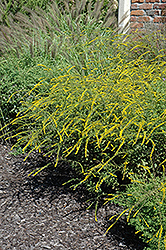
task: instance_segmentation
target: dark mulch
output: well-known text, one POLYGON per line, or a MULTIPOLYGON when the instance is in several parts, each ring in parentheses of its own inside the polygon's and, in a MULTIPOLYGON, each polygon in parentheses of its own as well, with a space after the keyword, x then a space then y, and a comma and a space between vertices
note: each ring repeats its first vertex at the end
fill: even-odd
POLYGON ((0 250, 42 250, 46 249, 59 250, 77 250, 81 249, 106 250, 125 250, 129 249, 142 250, 145 246, 135 233, 134 228, 128 226, 124 219, 119 220, 106 236, 103 234, 110 224, 109 218, 116 213, 118 213, 123 210, 116 205, 110 204, 100 207, 98 211, 98 223, 94 219, 94 208, 87 210, 87 200, 91 197, 83 185, 74 191, 68 185, 62 186, 63 183, 75 176, 75 174, 69 165, 59 164, 58 168, 50 167, 42 171, 35 177, 28 177, 28 173, 37 167, 43 166, 47 160, 40 154, 32 154, 25 163, 23 160, 25 156, 20 155, 15 156, 10 153, 10 147, 0 143, 0 226, 0 250))

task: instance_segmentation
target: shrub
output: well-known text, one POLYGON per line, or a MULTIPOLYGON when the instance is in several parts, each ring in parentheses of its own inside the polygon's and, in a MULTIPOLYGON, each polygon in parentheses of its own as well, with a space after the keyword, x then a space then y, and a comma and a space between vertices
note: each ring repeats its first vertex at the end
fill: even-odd
POLYGON ((0 73, 0 94, 1 92, 0 99, 0 121, 1 127, 8 123, 15 118, 20 109, 22 97, 29 91, 34 87, 34 85, 38 83, 40 77, 46 80, 52 78, 51 73, 54 72, 54 75, 58 75, 59 64, 57 62, 55 66, 54 60, 51 60, 47 57, 36 56, 32 58, 30 54, 24 53, 20 58, 16 58, 10 55, 8 58, 1 58, 0 73), (47 65, 52 65, 53 70, 49 74, 44 71, 42 67, 36 66, 40 61, 43 62, 47 65))
MULTIPOLYGON (((141 238, 147 243, 148 243, 148 247, 143 248, 145 249, 154 250, 158 249, 163 250, 166 248, 166 201, 165 197, 166 185, 165 169, 163 164, 163 175, 160 177, 155 175, 151 173, 148 166, 141 166, 145 171, 142 176, 137 175, 133 173, 130 173, 130 179, 132 184, 128 185, 125 192, 121 192, 116 194, 109 194, 105 202, 112 201, 118 204, 125 207, 125 210, 121 214, 125 214, 127 218, 128 223, 135 226, 136 230, 136 234, 139 233, 141 238)), ((117 222, 115 221, 108 229, 107 231, 117 222)), ((110 218, 111 221, 114 218, 110 218)), ((116 217, 119 218, 119 216, 116 217)))
MULTIPOLYGON (((91 68, 91 74, 83 76, 74 73, 74 66, 70 67, 65 75, 53 78, 50 82, 40 82, 27 94, 26 98, 22 103, 21 111, 17 114, 17 118, 10 123, 17 126, 17 133, 12 137, 17 137, 17 145, 24 145, 23 152, 31 146, 29 153, 35 150, 47 150, 47 154, 51 155, 53 153, 57 154, 56 166, 60 156, 64 158, 71 159, 77 161, 85 178, 81 182, 93 179, 96 183, 93 188, 98 192, 102 192, 101 187, 102 183, 106 183, 113 186, 117 185, 117 177, 118 173, 122 173, 122 178, 127 177, 130 171, 140 172, 138 165, 144 161, 149 163, 153 162, 153 158, 156 153, 157 146, 155 140, 165 139, 165 84, 163 79, 166 69, 165 62, 157 60, 152 60, 150 66, 148 61, 139 58, 128 63, 118 53, 117 57, 107 58, 109 65, 100 72, 97 68, 91 68), (36 94, 32 102, 27 99, 27 96, 33 95, 34 89, 36 94), (137 159, 141 149, 143 149, 143 156, 137 159), (135 165, 132 161, 135 156, 135 165)), ((165 145, 160 144, 161 156, 164 158, 165 145)))

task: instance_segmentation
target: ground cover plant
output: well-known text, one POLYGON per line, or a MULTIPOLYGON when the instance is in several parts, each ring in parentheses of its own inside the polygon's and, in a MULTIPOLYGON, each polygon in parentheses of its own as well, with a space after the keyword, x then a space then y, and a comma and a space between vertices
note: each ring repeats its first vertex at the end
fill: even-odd
MULTIPOLYGON (((13 55, 18 58, 17 64, 24 61, 24 56, 28 53, 28 64, 26 70, 33 65, 36 69, 40 69, 36 75, 33 70, 28 81, 32 81, 30 85, 23 91, 24 95, 18 96, 14 92, 9 101, 13 106, 15 95, 19 100, 21 105, 17 110, 17 117, 8 123, 14 128, 11 136, 11 130, 5 132, 8 138, 16 138, 16 143, 13 147, 21 147, 23 152, 39 151, 47 155, 55 155, 55 168, 60 160, 69 161, 82 178, 73 180, 71 185, 75 190, 79 184, 86 183, 88 189, 98 197, 103 196, 107 202, 116 202, 125 207, 124 211, 119 215, 110 218, 111 224, 109 230, 120 217, 125 215, 128 222, 135 226, 137 231, 149 245, 150 249, 165 249, 166 245, 165 210, 166 205, 165 198, 166 181, 165 176, 165 140, 166 105, 165 95, 166 89, 165 85, 166 65, 163 39, 161 35, 161 46, 157 49, 149 44, 144 45, 142 41, 134 41, 128 36, 116 35, 109 27, 105 27, 92 16, 92 23, 80 22, 64 12, 59 14, 59 19, 55 19, 55 15, 50 16, 44 15, 50 27, 44 36, 41 26, 33 47, 22 46, 14 51, 12 46, 13 55), (50 28, 53 20, 59 23, 58 30, 50 28), (47 54, 48 60, 37 63, 40 57, 44 59, 47 54), (40 81, 36 82, 37 74, 41 74, 40 81), (50 40, 55 32, 56 40, 50 40), (55 50, 54 44, 59 43, 55 50), (32 65, 29 61, 32 56, 32 65), (42 39, 38 40, 40 34, 42 39)), ((11 75, 8 82, 18 83, 18 78, 11 75)), ((44 168, 34 170, 30 175, 37 175, 44 168)), ((31 12, 33 17, 40 16, 38 12, 31 12)), ((141 39, 152 41, 150 35, 141 39)), ((7 67, 11 68, 14 76, 14 69, 7 63, 7 67)), ((31 18, 28 25, 33 23, 31 18)), ((5 51, 3 61, 4 57, 9 53, 5 51)), ((22 84, 26 86, 26 79, 22 84)), ((4 65, 3 75, 6 70, 4 65)), ((54 11, 57 6, 53 6, 54 11)))
POLYGON ((9 120, 14 118, 19 110, 20 103, 21 97, 36 84, 38 83, 40 77, 44 78, 44 79, 48 77, 48 73, 36 65, 41 61, 46 63, 44 64, 49 65, 54 64, 48 58, 44 57, 39 57, 31 58, 31 56, 25 53, 21 58, 11 57, 10 55, 10 60, 5 58, 1 58, 0 75, 0 88, 1 96, 0 101, 1 113, 0 118, 2 126, 9 122, 9 120), (11 94, 13 94, 13 99, 11 95, 11 94))
MULTIPOLYGON (((130 225, 134 225, 136 229, 136 234, 140 234, 140 235, 149 246, 144 249, 165 249, 166 245, 166 222, 165 211, 166 211, 165 194, 166 184, 165 169, 163 164, 163 175, 159 177, 152 174, 148 166, 141 166, 144 170, 146 174, 142 176, 138 175, 134 175, 134 173, 131 173, 130 177, 132 181, 132 184, 128 185, 126 192, 117 193, 116 195, 110 193, 106 199, 106 202, 114 200, 114 202, 125 207, 125 209, 127 220, 130 225)), ((111 220, 117 218, 122 215, 118 215, 109 219, 111 220)), ((116 223, 115 219, 108 230, 116 223)))

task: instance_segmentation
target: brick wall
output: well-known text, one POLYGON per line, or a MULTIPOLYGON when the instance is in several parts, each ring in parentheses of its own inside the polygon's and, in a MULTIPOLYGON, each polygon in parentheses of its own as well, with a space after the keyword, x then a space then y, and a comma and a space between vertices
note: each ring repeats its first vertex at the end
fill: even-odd
POLYGON ((159 26, 160 23, 165 23, 166 21, 166 0, 131 0, 131 9, 130 16, 131 28, 134 29, 143 29, 145 26, 145 22, 151 22, 157 26, 159 26))

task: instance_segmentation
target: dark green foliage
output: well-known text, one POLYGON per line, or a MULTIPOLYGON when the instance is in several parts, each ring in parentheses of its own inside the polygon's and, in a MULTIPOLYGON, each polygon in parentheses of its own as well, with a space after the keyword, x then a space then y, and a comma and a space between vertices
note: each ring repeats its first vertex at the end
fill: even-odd
POLYGON ((148 243, 149 247, 144 248, 150 250, 157 250, 155 249, 165 250, 166 244, 166 206, 165 197, 166 185, 165 168, 164 173, 161 177, 156 177, 150 172, 148 167, 143 167, 145 172, 142 176, 131 174, 130 177, 133 183, 126 187, 126 191, 118 194, 114 201, 120 205, 129 208, 126 214, 127 220, 130 224, 135 226, 137 233, 139 233, 143 240, 148 243))
MULTIPOLYGON (((1 59, 0 74, 0 94, 1 92, 0 99, 0 122, 2 127, 9 122, 14 118, 19 111, 21 104, 20 102, 25 94, 32 88, 38 83, 40 77, 49 79, 48 72, 45 71, 39 66, 36 65, 41 62, 50 65, 54 64, 54 61, 52 61, 48 58, 41 57, 37 57, 37 56, 33 58, 29 55, 24 54, 21 58, 10 57, 9 59, 4 59, 6 58, 1 59)), ((55 70, 57 69, 55 66, 55 70)), ((50 76, 51 78, 51 73, 50 76)))

